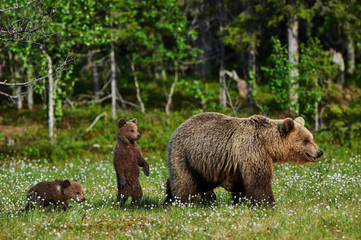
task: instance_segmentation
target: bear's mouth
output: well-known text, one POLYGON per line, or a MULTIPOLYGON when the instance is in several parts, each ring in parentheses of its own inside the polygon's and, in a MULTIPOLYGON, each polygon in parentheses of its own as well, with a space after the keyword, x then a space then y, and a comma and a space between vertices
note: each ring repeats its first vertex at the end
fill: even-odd
POLYGON ((314 162, 316 162, 316 159, 310 155, 311 154, 306 153, 307 158, 311 161, 314 162))

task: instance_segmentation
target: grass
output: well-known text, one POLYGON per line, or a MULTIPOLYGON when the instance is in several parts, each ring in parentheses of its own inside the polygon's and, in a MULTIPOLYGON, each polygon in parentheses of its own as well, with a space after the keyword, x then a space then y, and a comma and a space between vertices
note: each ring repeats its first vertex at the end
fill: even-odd
POLYGON ((112 162, 112 153, 115 143, 116 122, 107 117, 101 118, 89 132, 84 131, 99 114, 105 110, 110 117, 110 109, 93 106, 88 108, 66 109, 62 121, 58 123, 56 144, 52 145, 47 141, 46 122, 41 111, 29 112, 3 111, 3 122, 0 129, 0 239, 101 239, 105 238, 196 239, 224 238, 235 239, 361 239, 361 162, 360 139, 349 139, 356 147, 351 149, 338 143, 329 130, 315 135, 315 139, 325 154, 319 162, 300 166, 289 164, 274 165, 273 191, 277 202, 276 208, 253 207, 245 203, 234 206, 230 194, 221 188, 216 189, 217 199, 213 204, 201 203, 189 206, 179 205, 165 207, 162 204, 165 198, 165 182, 168 176, 166 164, 166 149, 169 138, 178 125, 195 112, 185 111, 171 114, 170 118, 157 109, 144 115, 136 111, 122 111, 118 115, 128 120, 134 117, 138 119, 139 129, 143 136, 138 145, 150 165, 150 176, 146 177, 141 171, 140 178, 144 194, 142 201, 131 205, 128 199, 126 206, 119 206, 116 202, 116 177, 112 162), (21 211, 26 206, 26 195, 31 186, 39 182, 75 178, 85 189, 86 202, 80 204, 72 202, 73 208, 63 211, 38 209, 27 212, 21 211), (16 139, 16 145, 12 147, 6 145, 2 142, 7 135, 16 139))
POLYGON ((15 159, 3 161, 0 168, 0 239, 23 239, 27 238, 44 239, 88 239, 111 238, 146 238, 157 239, 161 238, 188 239, 218 238, 243 239, 332 239, 336 238, 361 239, 361 155, 356 155, 342 161, 335 159, 324 159, 317 163, 298 166, 289 164, 275 165, 273 187, 277 204, 276 208, 252 207, 246 204, 233 205, 230 194, 220 188, 216 189, 217 199, 213 204, 200 203, 192 206, 177 205, 166 207, 162 206, 165 195, 164 184, 168 175, 165 159, 149 158, 151 174, 147 179, 142 172, 140 177, 145 197, 140 201, 132 206, 128 200, 126 206, 120 206, 115 202, 116 194, 116 179, 111 157, 101 160, 86 159, 84 160, 76 159, 63 163, 56 164, 42 160, 15 159), (18 211, 25 207, 27 190, 37 182, 76 178, 85 188, 86 201, 82 203, 71 203, 73 207, 66 211, 47 210, 39 209, 27 212, 18 211))

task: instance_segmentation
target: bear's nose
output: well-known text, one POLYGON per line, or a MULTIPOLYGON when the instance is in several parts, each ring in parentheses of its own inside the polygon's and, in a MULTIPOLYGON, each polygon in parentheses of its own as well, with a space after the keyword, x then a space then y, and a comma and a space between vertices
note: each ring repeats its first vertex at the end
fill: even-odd
POLYGON ((141 134, 138 134, 138 138, 142 137, 141 136, 141 134))
POLYGON ((81 202, 84 202, 85 201, 85 197, 81 199, 81 202))
POLYGON ((323 151, 321 150, 322 151, 318 152, 317 157, 318 158, 322 156, 323 155, 323 151))

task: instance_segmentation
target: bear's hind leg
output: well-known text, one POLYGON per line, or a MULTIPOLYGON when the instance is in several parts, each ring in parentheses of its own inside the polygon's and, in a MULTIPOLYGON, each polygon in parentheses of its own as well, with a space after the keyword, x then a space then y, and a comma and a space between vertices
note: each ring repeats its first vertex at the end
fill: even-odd
POLYGON ((202 192, 199 190, 198 183, 199 179, 195 176, 193 174, 191 169, 189 169, 186 158, 178 153, 176 154, 170 154, 173 156, 168 156, 168 160, 169 158, 173 164, 169 164, 169 171, 170 177, 167 184, 167 188, 171 189, 171 195, 174 201, 179 201, 183 203, 193 202, 194 203, 196 202, 198 194, 202 192))
POLYGON ((118 189, 117 202, 118 202, 122 205, 124 205, 127 200, 129 196, 129 185, 127 184, 126 186, 119 190, 118 189))
POLYGON ((132 198, 132 203, 134 203, 138 201, 142 198, 143 194, 143 192, 140 184, 138 180, 134 185, 131 186, 133 186, 132 190, 132 194, 130 195, 132 198))
POLYGON ((163 204, 163 205, 167 205, 174 201, 174 197, 170 187, 170 179, 167 179, 166 184, 166 198, 163 204))
POLYGON ((120 193, 118 193, 117 200, 118 203, 119 201, 120 205, 124 205, 128 198, 128 197, 120 193))
POLYGON ((198 190, 198 184, 196 180, 189 174, 188 176, 183 176, 183 178, 176 182, 176 184, 177 188, 175 189, 174 194, 175 198, 179 198, 182 203, 196 203, 197 201, 198 194, 202 193, 198 190))

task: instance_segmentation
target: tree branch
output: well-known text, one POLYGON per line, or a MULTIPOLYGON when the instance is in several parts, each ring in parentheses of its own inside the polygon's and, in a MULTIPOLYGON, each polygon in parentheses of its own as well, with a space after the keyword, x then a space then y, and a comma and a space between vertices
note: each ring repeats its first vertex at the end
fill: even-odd
POLYGON ((71 58, 70 59, 69 54, 65 59, 61 61, 61 64, 56 67, 53 71, 49 73, 45 76, 38 77, 34 79, 25 82, 9 83, 8 84, 7 80, 0 82, 0 85, 11 86, 27 86, 31 84, 29 83, 37 82, 47 78, 51 75, 55 76, 55 75, 64 71, 67 70, 67 64, 73 60, 73 58, 71 58))
POLYGON ((27 6, 36 1, 37 0, 32 0, 20 6, 17 5, 19 4, 16 4, 17 6, 10 7, 5 9, 0 9, 0 12, 3 12, 16 9, 23 8, 27 6))
POLYGON ((53 17, 54 9, 49 12, 46 11, 44 5, 41 1, 33 0, 19 6, 17 3, 14 7, 9 7, 5 9, 0 9, 0 11, 7 15, 6 17, 8 20, 4 25, 0 25, 0 41, 7 42, 25 42, 37 35, 46 35, 42 31, 49 20, 53 17), (27 11, 21 16, 17 15, 20 10, 27 11))

